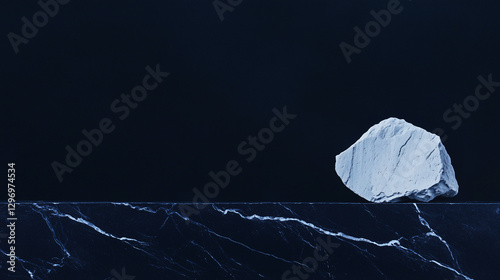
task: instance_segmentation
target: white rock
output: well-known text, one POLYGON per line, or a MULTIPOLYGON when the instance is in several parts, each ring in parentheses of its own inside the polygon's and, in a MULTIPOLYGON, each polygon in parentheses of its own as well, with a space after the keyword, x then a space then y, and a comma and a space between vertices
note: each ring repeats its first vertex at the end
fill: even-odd
POLYGON ((427 202, 438 196, 452 197, 458 193, 458 185, 449 155, 438 136, 413 125, 403 120, 395 118, 389 118, 373 126, 345 151, 336 156, 335 170, 346 186, 354 192, 367 200, 375 202, 395 202, 404 197, 427 202))

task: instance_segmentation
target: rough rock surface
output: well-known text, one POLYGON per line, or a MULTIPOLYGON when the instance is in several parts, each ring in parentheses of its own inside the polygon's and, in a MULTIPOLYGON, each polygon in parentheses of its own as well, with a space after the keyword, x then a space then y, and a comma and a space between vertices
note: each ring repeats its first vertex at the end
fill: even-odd
POLYGON ((439 137, 409 123, 404 120, 395 118, 389 118, 373 126, 357 141, 346 150, 336 156, 335 170, 346 186, 361 197, 373 202, 395 202, 405 197, 421 201, 427 202, 438 196, 452 197, 458 193, 458 184, 455 178, 455 173, 449 156, 439 137))

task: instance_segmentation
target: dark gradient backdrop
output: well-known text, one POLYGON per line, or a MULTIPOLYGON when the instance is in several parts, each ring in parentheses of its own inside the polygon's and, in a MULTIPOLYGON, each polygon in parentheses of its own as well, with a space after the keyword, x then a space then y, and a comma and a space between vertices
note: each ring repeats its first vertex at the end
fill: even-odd
POLYGON ((222 22, 211 1, 71 1, 60 8, 16 54, 8 37, 9 31, 22 36, 23 16, 31 21, 40 7, 36 1, 6 1, 2 2, 1 80, 2 84, 1 163, 16 162, 17 196, 21 200, 76 201, 192 201, 194 188, 202 189, 211 179, 208 172, 223 170, 230 159, 238 161, 242 170, 213 201, 364 201, 344 187, 334 170, 334 157, 354 142, 372 125, 390 116, 401 118, 430 131, 439 127, 445 132, 445 145, 451 157, 460 187, 458 197, 439 201, 500 201, 499 119, 500 88, 484 101, 454 130, 457 121, 445 121, 443 114, 475 93, 479 74, 500 82, 500 3, 495 1, 401 1, 400 12, 392 15, 390 22, 348 63, 339 46, 342 41, 354 46, 355 27, 363 28, 373 17, 369 11, 387 9, 388 1, 283 1, 245 0, 224 13, 222 22), (65 173, 60 183, 51 165, 55 161, 65 164, 66 144, 74 148, 84 138, 81 130, 97 128, 101 119, 107 117, 112 120, 116 128, 70 173, 65 173), (154 68, 157 64, 170 75, 122 121, 109 107, 112 102, 142 82, 147 64, 154 68), (296 116, 250 163, 237 151, 240 143, 269 125, 274 109, 284 108, 296 116))

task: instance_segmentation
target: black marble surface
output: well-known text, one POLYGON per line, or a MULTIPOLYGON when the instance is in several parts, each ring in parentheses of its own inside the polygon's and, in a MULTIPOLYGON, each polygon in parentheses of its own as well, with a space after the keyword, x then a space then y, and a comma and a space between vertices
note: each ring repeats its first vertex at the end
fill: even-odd
MULTIPOLYGON (((15 272, 8 271, 9 233, 4 225, 0 233, 0 245, 2 256, 0 279, 105 279, 109 280, 180 279, 383 279, 498 279, 500 252, 500 203, 442 204, 421 204, 293 203, 222 203, 198 205, 184 205, 169 203, 38 203, 21 203, 16 206, 15 238, 15 272), (180 210, 188 206, 199 206, 199 212, 188 217, 180 210)), ((0 211, 6 220, 7 204, 0 204, 0 211)))

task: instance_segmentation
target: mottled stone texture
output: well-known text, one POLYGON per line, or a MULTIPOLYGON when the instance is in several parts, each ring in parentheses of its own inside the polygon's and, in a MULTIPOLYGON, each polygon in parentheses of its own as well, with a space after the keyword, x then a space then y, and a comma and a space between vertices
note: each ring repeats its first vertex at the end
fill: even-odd
POLYGON ((394 202, 406 197, 420 201, 427 202, 438 196, 452 197, 458 193, 458 185, 449 155, 438 136, 413 125, 403 120, 395 118, 389 118, 373 126, 358 140, 346 150, 336 156, 335 169, 345 185, 355 193, 369 201, 376 202, 394 202))

